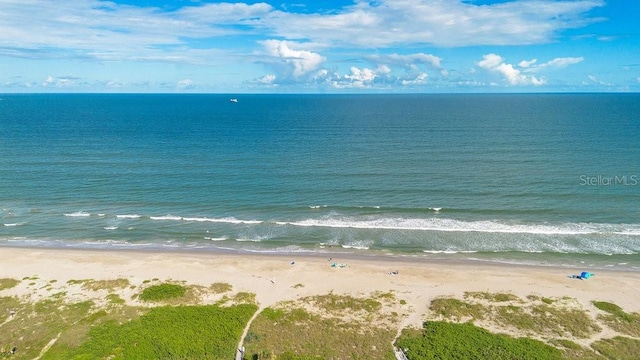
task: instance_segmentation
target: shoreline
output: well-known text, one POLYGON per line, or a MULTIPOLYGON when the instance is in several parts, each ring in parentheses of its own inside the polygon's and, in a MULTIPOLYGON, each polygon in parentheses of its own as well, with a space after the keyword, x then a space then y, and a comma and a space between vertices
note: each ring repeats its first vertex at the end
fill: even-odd
POLYGON ((336 246, 327 246, 313 249, 247 248, 180 246, 165 247, 159 246, 89 246, 68 244, 63 246, 49 245, 30 245, 5 243, 0 244, 0 248, 17 249, 85 251, 124 252, 130 252, 180 254, 195 254, 212 256, 225 255, 279 257, 336 257, 376 261, 383 260, 402 262, 425 262, 470 264, 480 266, 489 265, 500 266, 560 268, 569 271, 576 269, 596 271, 604 271, 640 273, 640 260, 636 258, 635 254, 617 254, 613 255, 597 254, 570 254, 566 253, 524 252, 440 251, 405 252, 396 252, 388 250, 353 249, 336 246))
MULTIPOLYGON (((0 256, 3 260, 0 270, 0 278, 13 278, 17 280, 35 276, 45 280, 55 280, 61 284, 74 279, 89 279, 99 280, 125 278, 136 285, 152 279, 182 281, 191 284, 207 286, 216 282, 230 283, 235 290, 255 293, 258 303, 263 307, 305 296, 333 292, 340 294, 365 295, 379 291, 391 291, 406 299, 421 319, 433 299, 444 296, 462 297, 466 291, 504 292, 523 297, 533 294, 548 297, 573 297, 586 307, 593 301, 609 301, 617 304, 629 312, 640 312, 640 273, 629 271, 558 267, 551 265, 539 266, 489 263, 454 260, 430 260, 406 258, 347 256, 343 254, 252 254, 173 251, 38 248, 0 247, 0 256), (572 279, 567 276, 593 270, 597 276, 587 280, 572 279)), ((19 287, 13 293, 20 295, 19 287)))

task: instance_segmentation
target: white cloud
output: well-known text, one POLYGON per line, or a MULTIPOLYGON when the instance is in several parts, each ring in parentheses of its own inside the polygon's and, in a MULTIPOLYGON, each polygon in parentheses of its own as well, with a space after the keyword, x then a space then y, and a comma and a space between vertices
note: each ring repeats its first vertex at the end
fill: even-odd
POLYGON ((276 76, 273 74, 269 74, 265 75, 261 78, 259 80, 260 83, 265 84, 272 84, 276 80, 276 76))
POLYGON ((177 86, 178 90, 186 90, 190 89, 194 87, 194 83, 192 79, 188 79, 187 77, 187 79, 183 79, 177 82, 177 86))
POLYGON ((559 1, 545 0, 516 0, 486 5, 478 5, 462 0, 381 0, 379 1, 357 1, 355 5, 344 8, 337 12, 325 14, 320 13, 303 15, 283 12, 275 12, 264 21, 263 25, 274 30, 278 35, 291 39, 302 39, 331 44, 346 44, 364 47, 385 47, 400 44, 429 44, 439 46, 498 45, 515 45, 545 43, 553 40, 560 31, 584 26, 599 19, 588 18, 586 14, 592 9, 604 5, 602 0, 559 1))
POLYGON ((525 60, 521 61, 518 65, 521 67, 529 67, 536 63, 537 61, 537 59, 533 59, 528 61, 525 60))
MULTIPOLYGON (((407 44, 427 44, 446 47, 476 45, 519 45, 551 42, 562 30, 577 28, 599 20, 588 16, 589 11, 604 4, 604 0, 581 0, 567 1, 545 0, 514 0, 481 6, 465 0, 403 0, 355 1, 354 5, 334 9, 330 12, 303 13, 277 10, 267 3, 224 3, 184 2, 190 4, 174 10, 165 10, 159 7, 126 5, 102 0, 51 1, 47 0, 3 0, 0 30, 0 53, 16 56, 52 58, 80 57, 115 60, 202 62, 206 59, 200 51, 215 49, 228 49, 229 42, 214 43, 210 41, 236 35, 263 36, 293 41, 311 42, 331 46, 378 48, 407 44)), ((439 66, 438 59, 422 53, 423 59, 416 57, 412 60, 439 66)))
POLYGON ((43 87, 65 88, 77 85, 76 83, 79 78, 72 76, 64 76, 58 77, 48 76, 42 84, 43 87))
POLYGON ((411 80, 402 80, 401 83, 403 86, 416 85, 422 85, 427 83, 428 74, 424 73, 420 73, 417 77, 411 80))
POLYGON ((570 65, 577 64, 583 61, 585 59, 582 57, 565 57, 561 58, 556 58, 545 63, 533 67, 528 71, 538 71, 546 68, 555 69, 564 68, 570 65))
POLYGON ((390 74, 391 70, 389 67, 382 65, 375 69, 366 68, 350 67, 350 74, 346 74, 341 77, 338 75, 336 78, 332 79, 332 86, 338 88, 370 88, 377 79, 386 77, 390 74))
POLYGON ((517 69, 511 64, 505 63, 503 58, 501 56, 492 53, 483 56, 483 60, 478 62, 478 66, 486 70, 502 74, 509 84, 514 85, 535 85, 537 86, 542 85, 546 82, 542 79, 539 79, 533 76, 528 76, 521 74, 521 71, 517 69))
POLYGON ((291 47, 299 45, 291 42, 276 40, 267 40, 261 42, 269 55, 273 57, 278 61, 282 61, 292 67, 291 72, 294 78, 298 78, 311 72, 316 70, 326 59, 318 53, 306 50, 296 50, 291 47))
POLYGON ((406 55, 400 55, 396 53, 385 55, 375 55, 367 56, 366 58, 377 63, 383 63, 402 66, 409 67, 414 67, 418 64, 425 64, 435 68, 440 68, 442 59, 432 54, 418 53, 406 55))

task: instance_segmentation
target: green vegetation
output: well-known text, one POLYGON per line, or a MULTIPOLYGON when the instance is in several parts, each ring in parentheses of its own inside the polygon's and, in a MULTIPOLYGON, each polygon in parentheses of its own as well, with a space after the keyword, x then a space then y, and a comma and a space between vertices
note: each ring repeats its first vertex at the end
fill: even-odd
POLYGON ((465 293, 465 298, 472 299, 467 301, 451 298, 441 298, 433 300, 431 304, 431 310, 440 319, 454 320, 458 322, 465 321, 487 321, 504 328, 514 328, 535 335, 546 336, 550 334, 558 336, 569 336, 581 338, 587 338, 602 329, 584 310, 575 309, 569 306, 565 306, 563 302, 545 298, 529 297, 529 300, 536 301, 540 299, 539 303, 526 303, 514 295, 509 294, 465 293), (472 300, 492 301, 486 305, 473 302, 472 300), (519 305, 512 305, 513 301, 519 305))
POLYGON ((12 359, 32 359, 37 357, 40 352, 52 339, 56 339, 62 334, 81 327, 82 321, 94 308, 94 303, 89 301, 69 304, 65 302, 60 298, 55 298, 34 302, 24 302, 14 297, 0 298, 0 324, 0 348, 10 349, 15 346, 18 350, 12 359), (7 314, 9 309, 15 312, 13 316, 7 314))
POLYGON ((68 280, 67 283, 69 285, 80 285, 88 282, 92 282, 94 280, 90 279, 81 279, 79 280, 75 279, 70 279, 72 280, 68 280))
POLYGON ((171 299, 179 298, 184 297, 187 289, 183 285, 165 283, 165 284, 154 285, 144 289, 140 295, 140 299, 144 301, 153 302, 159 302, 171 299))
POLYGON ((458 321, 473 319, 478 320, 484 319, 485 315, 489 310, 480 304, 473 304, 454 298, 436 298, 431 303, 431 310, 437 315, 447 319, 454 319, 458 321))
POLYGON ((373 312, 379 310, 382 305, 380 301, 372 298, 360 299, 362 298, 355 298, 351 296, 342 296, 331 294, 321 295, 303 298, 302 301, 313 304, 324 310, 330 312, 343 311, 347 310, 351 312, 363 311, 368 312, 373 312))
POLYGON ((608 359, 625 360, 637 360, 640 355, 640 340, 619 336, 611 339, 605 339, 595 342, 592 346, 594 349, 603 355, 608 359))
MULTIPOLYGON (((232 358, 244 326, 257 309, 255 294, 246 292, 232 293, 232 285, 225 283, 215 283, 206 287, 170 281, 166 283, 148 281, 134 297, 150 303, 142 307, 129 306, 123 297, 127 288, 135 288, 127 279, 105 280, 71 280, 66 284, 51 286, 58 281, 40 280, 35 276, 24 278, 37 286, 24 288, 35 293, 37 288, 49 291, 45 300, 33 301, 30 294, 23 297, 0 297, 0 359, 95 359, 147 358, 170 359, 232 358), (80 288, 96 301, 72 302, 80 288), (211 298, 211 294, 223 294, 217 304, 189 306, 211 298), (14 345, 19 351, 9 354, 14 345)), ((592 302, 598 313, 590 315, 574 298, 548 298, 532 295, 522 299, 512 294, 480 292, 466 292, 463 299, 439 298, 431 301, 429 317, 438 321, 428 322, 423 329, 404 329, 397 343, 411 359, 547 359, 592 360, 637 359, 640 352, 640 313, 626 313, 620 306, 606 302, 592 302), (580 339, 588 339, 600 330, 602 324, 621 336, 589 343, 580 339), (485 326, 505 332, 515 331, 544 341, 493 334, 479 326, 485 326)), ((375 292, 366 297, 332 294, 309 296, 264 309, 254 320, 244 341, 246 360, 364 359, 394 360, 392 344, 400 323, 399 306, 408 304, 391 292, 375 292)), ((20 280, 0 279, 0 291, 19 285, 20 280)))
POLYGON ((75 348, 64 346, 52 347, 43 359, 94 359, 98 358, 121 359, 201 359, 205 358, 222 359, 231 359, 235 355, 236 347, 245 325, 256 310, 257 306, 244 304, 230 307, 221 307, 212 305, 202 306, 166 306, 153 308, 139 318, 122 324, 110 320, 88 330, 87 341, 75 348))
POLYGON ((464 292, 464 298, 467 299, 471 298, 475 299, 486 300, 492 302, 507 302, 514 301, 521 302, 522 300, 518 297, 512 294, 504 293, 475 292, 464 292))
POLYGON ((549 344, 557 348, 563 352, 564 358, 574 360, 606 360, 606 358, 598 354, 591 349, 583 347, 580 345, 572 341, 564 339, 554 339, 549 341, 549 344))
POLYGON ((14 279, 6 278, 1 278, 0 281, 0 291, 7 289, 9 289, 15 287, 20 281, 14 279))
POLYGON ((210 290, 217 294, 219 294, 232 291, 233 288, 231 284, 218 282, 213 284, 209 287, 210 290))
POLYGON ((528 360, 526 359, 544 360, 563 359, 562 354, 560 350, 536 340, 524 338, 515 338, 505 335, 491 333, 470 323, 429 322, 424 324, 423 330, 405 330, 395 344, 403 350, 410 360, 435 359, 492 359, 496 360, 507 359, 528 360))
POLYGON ((606 302, 595 302, 593 302, 594 306, 600 310, 607 312, 609 314, 603 315, 599 315, 598 318, 611 328, 621 333, 632 336, 640 337, 640 313, 625 313, 622 308, 614 304, 606 302))
POLYGON ((87 281, 83 282, 81 289, 94 291, 105 290, 113 291, 117 289, 123 289, 131 285, 128 279, 116 279, 114 280, 109 280, 87 281))
POLYGON ((396 333, 397 315, 390 315, 385 307, 395 303, 395 298, 386 294, 378 294, 371 298, 358 298, 331 294, 303 298, 295 302, 280 303, 277 307, 264 309, 253 322, 245 339, 246 355, 247 359, 296 359, 300 360, 313 359, 395 359, 391 343, 396 333))
POLYGON ((550 306, 546 304, 528 306, 527 307, 505 306, 496 307, 497 314, 494 318, 495 321, 506 326, 512 326, 520 330, 527 331, 531 333, 545 335, 554 334, 560 336, 571 336, 579 338, 587 338, 601 329, 584 310, 569 309, 567 308, 550 306))
POLYGON ((125 300, 121 298, 118 294, 111 294, 107 295, 107 300, 112 304, 120 305, 124 305, 125 304, 125 300))

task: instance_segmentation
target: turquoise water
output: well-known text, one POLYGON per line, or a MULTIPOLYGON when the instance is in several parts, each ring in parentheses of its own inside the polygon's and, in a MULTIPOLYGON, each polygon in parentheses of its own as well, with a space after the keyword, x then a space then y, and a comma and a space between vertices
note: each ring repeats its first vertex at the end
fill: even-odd
POLYGON ((640 264, 640 94, 562 94, 502 95, 239 95, 235 104, 225 95, 0 95, 0 225, 0 246, 179 249, 203 251, 300 252, 345 252, 361 254, 456 258, 523 263, 585 264, 639 270, 640 264))

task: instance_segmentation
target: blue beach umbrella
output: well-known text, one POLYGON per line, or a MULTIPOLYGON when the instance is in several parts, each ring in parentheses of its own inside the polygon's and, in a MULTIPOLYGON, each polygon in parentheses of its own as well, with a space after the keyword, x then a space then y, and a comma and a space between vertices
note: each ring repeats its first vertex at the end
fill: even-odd
POLYGON ((588 279, 592 276, 594 276, 594 274, 589 272, 583 271, 580 275, 580 277, 584 279, 588 279))

